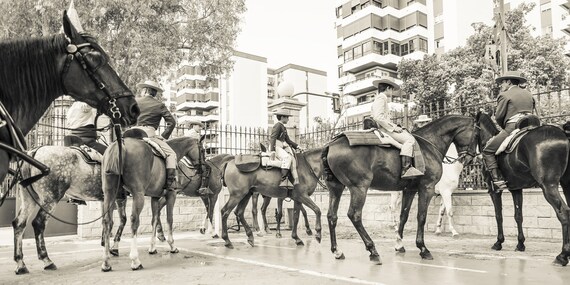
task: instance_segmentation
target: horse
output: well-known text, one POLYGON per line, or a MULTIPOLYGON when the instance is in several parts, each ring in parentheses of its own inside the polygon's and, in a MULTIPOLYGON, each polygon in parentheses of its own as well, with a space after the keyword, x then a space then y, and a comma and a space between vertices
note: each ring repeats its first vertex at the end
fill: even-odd
POLYGON ((326 183, 329 190, 329 209, 327 215, 331 238, 331 251, 336 259, 345 259, 344 253, 337 247, 336 234, 337 215, 340 199, 345 188, 348 187, 351 195, 348 216, 365 244, 365 248, 370 252, 369 260, 376 264, 382 263, 374 244, 365 229, 362 222, 362 209, 366 200, 366 195, 369 188, 388 191, 403 190, 403 201, 398 232, 396 250, 405 251, 401 242, 404 228, 415 193, 418 193, 418 225, 416 239, 416 245, 420 250, 420 256, 424 259, 434 259, 424 242, 424 230, 429 202, 435 194, 435 185, 440 178, 442 173, 441 163, 447 150, 452 142, 456 145, 460 154, 460 161, 469 160, 474 156, 475 146, 475 126, 474 118, 456 115, 448 115, 431 122, 414 132, 415 136, 425 158, 426 168, 424 175, 412 180, 405 180, 400 178, 401 161, 398 149, 366 145, 360 146, 350 146, 347 136, 340 136, 330 142, 323 153, 323 157, 326 161, 325 167, 333 173, 332 179, 327 179, 326 183))
MULTIPOLYGON (((260 229, 258 221, 258 213, 257 208, 259 193, 255 192, 252 196, 252 208, 253 226, 255 231, 260 232, 260 229)), ((269 226, 267 221, 266 212, 272 197, 264 196, 262 194, 263 202, 261 207, 261 211, 264 227, 264 231, 266 234, 270 234, 269 226)), ((276 220, 277 224, 276 231, 277 229, 276 238, 281 238, 282 237, 280 229, 281 221, 283 214, 283 204, 284 198, 278 198, 277 204, 276 215, 276 220)), ((313 234, 310 226, 307 214, 305 209, 301 204, 300 210, 304 218, 306 230, 306 232, 309 236, 313 234)))
MULTIPOLYGON (((101 169, 103 196, 103 224, 104 258, 101 269, 104 272, 112 271, 112 267, 109 263, 110 255, 110 246, 109 239, 112 226, 112 205, 121 186, 132 195, 133 199, 131 218, 132 236, 130 255, 132 270, 144 269, 138 257, 137 240, 140 221, 139 216, 144 205, 144 195, 152 197, 151 202, 152 216, 152 231, 151 244, 148 252, 151 254, 156 253, 155 243, 159 213, 160 198, 166 196, 168 235, 167 240, 169 244, 171 253, 177 253, 178 249, 174 246, 173 233, 173 209, 177 194, 173 191, 164 192, 163 188, 166 178, 166 171, 164 159, 155 156, 150 145, 141 139, 133 137, 125 137, 122 154, 119 157, 120 147, 116 141, 110 145, 103 157, 101 169)), ((187 155, 191 157, 197 157, 201 149, 200 145, 201 141, 187 137, 179 137, 167 141, 179 159, 187 155)), ((117 241, 112 247, 118 247, 117 241)), ((195 166, 200 162, 193 162, 195 166)), ((133 129, 136 134, 139 130, 133 129)))
MULTIPOLYGON (((446 154, 446 158, 453 160, 442 163, 442 176, 435 186, 435 193, 440 195, 442 199, 436 224, 435 234, 440 235, 442 232, 442 225, 443 217, 447 214, 449 224, 449 228, 454 238, 460 234, 455 229, 453 219, 453 211, 452 194, 458 188, 459 178, 463 168, 463 164, 458 159, 454 159, 458 157, 458 153, 454 144, 451 144, 446 154)), ((399 221, 396 210, 401 208, 402 192, 391 192, 391 198, 390 205, 389 205, 391 216, 395 231, 397 232, 399 221)))
MULTIPOLYGON (((184 161, 179 161, 178 166, 178 180, 181 187, 180 193, 188 197, 199 197, 205 205, 207 215, 204 220, 203 225, 200 229, 200 233, 205 234, 206 230, 206 223, 208 223, 208 228, 212 229, 213 218, 214 214, 214 207, 218 199, 219 194, 222 189, 222 180, 221 182, 222 169, 226 163, 234 158, 232 155, 226 154, 219 154, 206 161, 211 167, 211 172, 209 178, 209 184, 208 188, 214 193, 204 196, 199 194, 198 191, 201 185, 201 178, 198 174, 194 166, 190 165, 184 161)), ((161 235, 163 236, 160 215, 157 218, 157 232, 159 240, 162 240, 161 235)), ((166 204, 166 198, 161 198, 159 202, 159 213, 166 204)), ((213 237, 217 237, 216 233, 213 237)))
MULTIPOLYGON (((563 185, 568 181, 565 175, 570 153, 570 145, 566 136, 560 128, 550 125, 544 125, 529 131, 512 152, 500 154, 497 160, 502 173, 507 182, 508 187, 513 197, 516 221, 518 230, 518 238, 517 251, 525 251, 525 239, 522 227, 523 218, 522 213, 522 189, 539 186, 548 202, 553 208, 562 226, 563 244, 562 251, 554 260, 553 264, 563 266, 567 265, 570 254, 570 209, 561 197, 557 187, 561 181, 563 185)), ((483 149, 490 138, 500 132, 488 115, 479 111, 477 115, 477 125, 480 133, 477 138, 479 149, 483 149)), ((495 250, 501 250, 504 239, 502 221, 502 192, 496 193, 490 189, 490 194, 495 210, 495 215, 498 229, 497 240, 491 248, 495 250)), ((567 200, 569 197, 569 189, 565 186, 564 191, 567 200)), ((491 188, 492 181, 487 174, 487 183, 491 188)))
MULTIPOLYGON (((15 128, 21 130, 22 137, 29 132, 56 98, 65 94, 70 96, 77 100, 86 102, 111 118, 114 123, 124 125, 134 124, 139 114, 139 110, 133 94, 109 64, 110 60, 108 56, 92 36, 82 32, 79 22, 73 22, 64 11, 63 22, 64 33, 47 37, 15 40, 5 40, 0 42, 0 100, 9 114, 13 119, 15 128)), ((10 154, 3 146, 0 150, 0 183, 9 171, 10 154)), ((0 141, 5 142, 10 142, 10 136, 6 127, 0 131, 0 141)))
MULTIPOLYGON (((24 261, 22 243, 27 221, 32 214, 37 212, 32 222, 35 233, 36 245, 39 259, 44 262, 44 270, 54 270, 58 268, 49 257, 47 251, 44 239, 44 231, 51 216, 56 206, 61 199, 66 196, 85 201, 103 201, 103 197, 101 177, 101 167, 99 163, 85 159, 82 153, 72 147, 62 146, 43 146, 31 151, 30 155, 47 166, 51 169, 49 174, 26 188, 22 188, 17 194, 17 201, 20 206, 17 215, 12 223, 14 234, 14 259, 18 265, 15 271, 17 275, 29 273, 24 261)), ((123 192, 115 198, 120 218, 120 224, 114 241, 119 242, 126 219, 125 209, 126 203, 126 196, 123 192)), ((28 178, 40 171, 25 164, 23 171, 28 178)), ((112 255, 118 255, 118 246, 110 250, 112 255)))
POLYGON ((317 148, 296 154, 297 164, 297 170, 299 178, 299 184, 289 191, 279 187, 281 179, 281 172, 279 168, 274 168, 267 170, 260 168, 251 172, 242 172, 236 167, 235 160, 229 161, 223 171, 223 179, 228 189, 230 197, 221 210, 222 218, 222 237, 227 248, 233 248, 233 245, 228 236, 228 231, 227 220, 233 209, 236 208, 236 212, 246 232, 248 243, 254 247, 254 239, 252 231, 244 216, 245 209, 250 197, 256 192, 269 197, 280 198, 290 197, 294 202, 294 222, 292 236, 297 245, 304 245, 303 241, 298 237, 296 229, 301 204, 308 206, 316 214, 315 238, 319 243, 321 240, 321 210, 309 197, 315 191, 317 184, 324 171, 320 156, 323 148, 317 148))

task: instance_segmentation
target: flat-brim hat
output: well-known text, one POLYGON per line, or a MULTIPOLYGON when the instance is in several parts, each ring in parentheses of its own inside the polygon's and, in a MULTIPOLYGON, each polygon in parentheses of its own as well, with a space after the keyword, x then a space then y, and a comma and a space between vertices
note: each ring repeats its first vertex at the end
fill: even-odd
POLYGON ((273 112, 273 115, 278 116, 285 116, 289 117, 293 115, 291 114, 290 110, 282 108, 278 109, 273 112))
POLYGON ((519 80, 519 84, 525 83, 527 80, 527 79, 523 77, 521 72, 517 71, 507 71, 501 76, 495 79, 496 84, 500 84, 502 80, 509 79, 514 79, 519 80))
POLYGON ((394 90, 399 90, 400 88, 399 84, 396 83, 392 78, 388 77, 384 77, 373 81, 372 83, 374 87, 378 88, 378 85, 383 83, 384 84, 390 85, 394 90))
POLYGON ((151 80, 147 80, 143 82, 136 85, 137 88, 149 88, 157 90, 158 92, 162 92, 164 91, 159 85, 157 82, 151 80))
POLYGON ((204 127, 204 124, 201 122, 197 120, 189 120, 188 122, 187 120, 187 124, 190 126, 195 125, 201 125, 199 126, 204 127))
POLYGON ((431 118, 426 115, 419 115, 417 119, 412 122, 431 122, 432 120, 431 118))

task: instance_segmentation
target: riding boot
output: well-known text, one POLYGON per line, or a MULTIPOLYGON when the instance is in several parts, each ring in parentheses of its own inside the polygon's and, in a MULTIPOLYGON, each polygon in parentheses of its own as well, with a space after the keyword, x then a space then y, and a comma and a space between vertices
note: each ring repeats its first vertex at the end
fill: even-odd
POLYGON ((494 193, 500 193, 504 190, 508 190, 507 183, 501 178, 502 176, 498 168, 494 168, 489 170, 494 186, 493 189, 494 193))
POLYGON ((210 195, 214 194, 209 188, 209 176, 210 172, 208 168, 206 167, 205 171, 202 172, 201 177, 201 185, 199 189, 198 188, 198 193, 202 196, 210 195))
POLYGON ((168 168, 166 170, 166 178, 165 189, 175 191, 180 189, 180 187, 177 182, 177 176, 176 169, 172 169, 168 168))
POLYGON ((423 176, 423 173, 419 171, 419 170, 412 166, 412 157, 403 155, 401 157, 402 164, 401 177, 403 179, 413 179, 419 176, 423 176))
POLYGON ((279 186, 282 187, 290 187, 289 180, 289 174, 290 170, 288 169, 283 169, 282 167, 281 172, 281 181, 279 186))

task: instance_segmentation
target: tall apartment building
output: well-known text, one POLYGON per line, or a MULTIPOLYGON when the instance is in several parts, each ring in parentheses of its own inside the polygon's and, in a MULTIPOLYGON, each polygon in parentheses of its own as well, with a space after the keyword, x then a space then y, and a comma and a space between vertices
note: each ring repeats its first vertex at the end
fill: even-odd
POLYGON ((352 106, 347 109, 344 116, 347 120, 360 119, 370 112, 370 104, 376 91, 372 83, 375 79, 385 76, 397 78, 397 66, 401 59, 421 59, 426 54, 433 51, 432 30, 431 17, 433 9, 432 0, 346 0, 337 2, 336 15, 337 44, 338 56, 338 73, 340 85, 344 94, 353 95, 344 97, 347 101, 343 102, 352 106))

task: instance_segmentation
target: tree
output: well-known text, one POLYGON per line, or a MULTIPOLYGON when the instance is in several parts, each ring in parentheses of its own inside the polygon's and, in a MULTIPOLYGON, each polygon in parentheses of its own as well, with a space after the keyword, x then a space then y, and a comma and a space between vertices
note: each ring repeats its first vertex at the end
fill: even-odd
POLYGON ((447 99, 447 92, 450 82, 450 76, 442 62, 437 55, 427 55, 421 60, 402 60, 398 67, 399 76, 400 76, 404 83, 402 87, 404 93, 416 95, 413 99, 423 104, 424 103, 447 99))
MULTIPOLYGON (((128 86, 133 87, 137 83, 145 79, 156 79, 168 74, 185 56, 189 61, 198 63, 207 75, 215 76, 231 69, 233 64, 230 59, 239 29, 240 16, 245 12, 244 0, 215 1, 207 0, 100 0, 96 1, 86 0, 75 0, 75 6, 85 30, 95 35, 113 60, 114 67, 128 86)), ((68 8, 69 0, 19 0, 17 1, 0 1, 0 9, 4 14, 0 21, 0 38, 25 38, 51 35, 60 32, 62 12, 68 8)))

